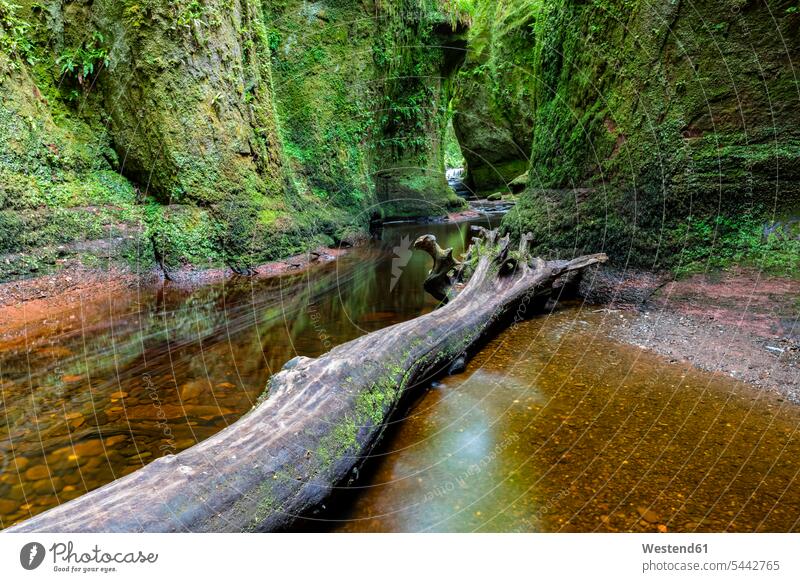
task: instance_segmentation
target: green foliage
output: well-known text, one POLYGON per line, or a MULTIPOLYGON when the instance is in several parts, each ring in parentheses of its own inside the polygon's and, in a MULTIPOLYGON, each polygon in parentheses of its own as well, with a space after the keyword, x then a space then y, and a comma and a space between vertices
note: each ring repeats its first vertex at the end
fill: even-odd
POLYGON ((192 0, 182 7, 182 8, 178 14, 177 24, 184 27, 189 26, 194 22, 199 21, 206 17, 206 6, 198 0, 192 0))
POLYGON ((445 134, 444 158, 445 168, 462 168, 464 165, 464 159, 461 148, 456 136, 451 122, 447 126, 445 134))
POLYGON ((123 9, 123 20, 126 26, 132 29, 137 29, 141 27, 146 23, 149 16, 148 13, 148 3, 135 3, 127 3, 123 9))
POLYGON ((103 34, 98 31, 93 31, 91 36, 77 47, 64 50, 56 59, 56 63, 60 68, 61 77, 73 77, 81 87, 85 85, 87 78, 94 74, 95 70, 99 69, 100 65, 108 66, 109 60, 109 55, 103 34))
POLYGON ((797 233, 766 232, 764 220, 750 214, 735 217, 719 216, 712 219, 705 218, 688 220, 680 225, 677 235, 686 245, 674 270, 679 275, 683 275, 714 270, 726 269, 736 265, 752 266, 770 275, 793 277, 800 277, 800 238, 797 233))
POLYGON ((21 19, 18 15, 19 6, 8 0, 0 0, 0 55, 6 55, 10 56, 15 55, 25 59, 31 64, 34 62, 33 47, 30 37, 30 25, 21 19))
POLYGON ((171 2, 165 2, 161 0, 123 0, 124 6, 122 13, 124 22, 128 27, 136 29, 146 28, 157 20, 163 19, 167 22, 169 31, 182 30, 190 30, 194 27, 209 28, 215 28, 220 25, 224 10, 230 9, 227 5, 220 6, 214 2, 199 0, 175 0, 171 2))
MULTIPOLYGON (((176 268, 190 264, 201 268, 219 265, 222 259, 218 245, 215 244, 218 234, 214 221, 210 219, 207 212, 192 206, 164 206, 150 199, 144 206, 144 234, 143 239, 152 245, 152 253, 163 262, 166 268, 176 268)), ((142 257, 136 255, 136 261, 142 257)), ((149 256, 151 252, 147 252, 145 256, 149 256)))
POLYGON ((442 11, 454 30, 460 24, 468 26, 473 24, 473 21, 478 11, 478 6, 482 0, 439 0, 438 9, 442 11))

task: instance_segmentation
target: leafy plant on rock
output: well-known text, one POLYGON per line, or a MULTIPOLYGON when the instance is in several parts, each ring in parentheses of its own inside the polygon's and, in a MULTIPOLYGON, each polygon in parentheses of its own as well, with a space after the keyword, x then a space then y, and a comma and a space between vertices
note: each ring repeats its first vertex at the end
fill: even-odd
POLYGON ((72 77, 76 79, 79 86, 84 87, 87 79, 91 76, 102 66, 109 66, 109 55, 108 50, 105 46, 105 37, 98 31, 94 31, 90 38, 83 42, 79 47, 66 50, 56 58, 56 63, 60 68, 61 77, 72 77))

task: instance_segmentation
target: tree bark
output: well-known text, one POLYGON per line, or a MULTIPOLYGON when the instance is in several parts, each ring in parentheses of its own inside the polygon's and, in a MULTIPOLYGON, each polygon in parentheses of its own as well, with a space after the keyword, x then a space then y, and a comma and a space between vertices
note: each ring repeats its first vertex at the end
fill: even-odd
POLYGON ((337 347, 319 358, 294 357, 269 382, 267 391, 256 408, 222 432, 178 454, 160 458, 140 470, 8 529, 17 532, 216 532, 267 531, 285 528, 321 503, 337 485, 354 479, 359 465, 374 447, 400 400, 410 389, 446 372, 452 361, 470 356, 484 340, 512 319, 521 320, 548 299, 554 285, 567 275, 606 260, 605 255, 584 256, 570 261, 547 262, 528 256, 529 237, 523 237, 518 250, 511 252, 508 237, 499 240, 496 231, 482 231, 463 262, 448 267, 453 282, 469 280, 449 303, 424 316, 380 330, 337 347))
POLYGON ((453 258, 453 249, 449 248, 444 250, 439 246, 434 235, 429 234, 418 237, 414 243, 413 248, 422 250, 430 255, 433 260, 433 265, 423 285, 424 289, 440 302, 448 303, 453 292, 453 286, 462 269, 463 264, 453 258))

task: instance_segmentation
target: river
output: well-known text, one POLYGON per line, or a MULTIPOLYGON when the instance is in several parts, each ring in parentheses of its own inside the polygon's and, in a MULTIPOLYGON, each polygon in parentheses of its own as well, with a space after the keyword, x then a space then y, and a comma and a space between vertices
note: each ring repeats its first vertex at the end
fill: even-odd
MULTIPOLYGON (((800 414, 793 405, 729 378, 698 371, 610 339, 610 330, 627 314, 574 303, 510 329, 488 344, 465 371, 426 388, 402 409, 355 485, 338 492, 323 509, 297 529, 345 531, 783 531, 799 529, 800 497, 794 460, 800 456, 800 414)), ((409 249, 416 236, 429 232, 459 252, 468 238, 468 224, 387 224, 379 239, 333 262, 300 274, 265 280, 235 280, 191 290, 171 286, 134 290, 80 306, 25 328, 24 332, 0 335, 0 467, 0 524, 3 528, 136 470, 159 456, 178 452, 228 426, 253 406, 271 374, 295 355, 315 356, 360 335, 429 312, 436 304, 421 289, 431 259, 409 249)))

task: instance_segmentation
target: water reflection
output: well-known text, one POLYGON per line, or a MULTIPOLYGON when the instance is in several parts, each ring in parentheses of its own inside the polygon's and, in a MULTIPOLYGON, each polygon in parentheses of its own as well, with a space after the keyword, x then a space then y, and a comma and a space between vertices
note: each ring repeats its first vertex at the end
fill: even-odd
POLYGON ((315 356, 367 332, 414 317, 436 306, 421 288, 431 260, 422 254, 410 255, 409 244, 422 232, 431 232, 459 252, 468 238, 468 225, 400 224, 385 229, 379 241, 305 274, 261 281, 240 280, 189 291, 170 286, 158 289, 143 289, 110 297, 0 336, 0 467, 0 526, 4 527, 131 472, 162 455, 178 452, 219 431, 252 407, 271 374, 295 355, 315 356))

